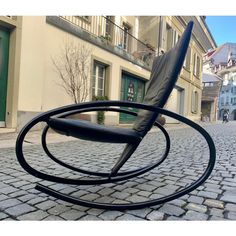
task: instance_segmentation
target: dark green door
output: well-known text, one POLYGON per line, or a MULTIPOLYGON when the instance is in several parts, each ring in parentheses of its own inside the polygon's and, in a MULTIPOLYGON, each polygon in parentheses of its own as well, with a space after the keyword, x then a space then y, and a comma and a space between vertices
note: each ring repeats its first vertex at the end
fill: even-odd
POLYGON ((0 27, 0 127, 4 127, 5 125, 6 104, 7 88, 8 61, 9 43, 9 34, 7 31, 0 27))
MULTIPOLYGON (((145 88, 145 82, 142 80, 134 76, 129 74, 124 73, 122 74, 121 89, 121 100, 127 101, 138 102, 142 102, 144 96, 145 88)), ((135 119, 135 117, 127 114, 121 113, 120 114, 120 123, 132 123, 135 119)), ((128 108, 132 111, 136 111, 137 113, 137 109, 132 108, 128 108)))

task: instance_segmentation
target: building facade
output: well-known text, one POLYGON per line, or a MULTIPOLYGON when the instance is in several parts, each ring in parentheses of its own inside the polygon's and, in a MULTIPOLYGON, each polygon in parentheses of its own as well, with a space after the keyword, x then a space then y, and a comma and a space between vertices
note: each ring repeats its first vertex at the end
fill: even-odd
POLYGON ((228 110, 229 112, 229 119, 232 120, 236 120, 236 67, 235 63, 227 68, 217 73, 223 78, 223 83, 222 88, 220 92, 219 103, 219 118, 222 119, 224 110, 228 110))
POLYGON ((20 73, 20 63, 21 37, 22 17, 6 16, 0 16, 0 127, 16 127, 17 125, 18 96, 19 89, 20 73))
POLYGON ((223 82, 221 88, 219 96, 218 107, 219 107, 218 118, 221 119, 223 118, 224 109, 229 111, 229 119, 236 120, 236 43, 225 43, 213 51, 205 55, 205 63, 209 71, 211 71, 221 78, 222 78, 223 82))
POLYGON ((203 73, 203 85, 202 98, 201 105, 202 117, 202 121, 207 121, 211 122, 213 121, 217 121, 219 112, 218 109, 218 101, 220 92, 222 85, 222 79, 218 76, 215 74, 211 73, 207 72, 209 73, 203 73))
MULTIPOLYGON (((53 108, 73 103, 71 98, 59 84, 61 80, 55 70, 52 58, 60 57, 60 51, 68 41, 83 45, 91 50, 90 61, 90 73, 88 79, 90 83, 88 95, 86 101, 92 100, 94 96, 107 96, 109 100, 117 100, 142 101, 145 91, 145 85, 149 78, 152 61, 155 55, 159 55, 173 47, 184 30, 189 20, 194 20, 193 34, 182 72, 174 89, 167 103, 166 108, 183 115, 193 120, 199 120, 201 115, 202 67, 202 55, 215 46, 214 41, 202 17, 154 16, 36 16, 11 17, 1 16, 0 20, 0 47, 1 94, 0 123, 1 127, 21 128, 26 122, 37 114, 53 108)), ((132 122, 134 118, 126 115, 120 115, 114 112, 106 112, 105 123, 112 125, 132 122)), ((96 123, 96 113, 89 113, 90 120, 96 123)))

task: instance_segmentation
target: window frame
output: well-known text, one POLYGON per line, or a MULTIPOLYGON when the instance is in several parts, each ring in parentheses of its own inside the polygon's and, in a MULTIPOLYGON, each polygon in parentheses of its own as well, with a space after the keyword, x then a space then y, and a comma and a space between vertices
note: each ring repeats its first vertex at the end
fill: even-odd
POLYGON ((105 64, 96 60, 95 59, 93 63, 92 80, 92 97, 96 96, 100 97, 101 96, 106 96, 106 92, 107 75, 107 71, 108 65, 105 64), (102 88, 99 88, 99 79, 102 79, 102 88), (102 68, 102 77, 99 76, 99 68, 102 68), (102 91, 100 95, 99 91, 102 91))
POLYGON ((230 100, 228 95, 227 97, 226 95, 226 100, 225 105, 229 105, 230 100))
POLYGON ((189 46, 187 52, 184 62, 184 65, 183 65, 186 70, 190 71, 191 63, 191 49, 189 46))
POLYGON ((201 61, 199 56, 197 54, 197 56, 196 60, 197 58, 196 63, 196 68, 197 66, 196 71, 197 69, 196 74, 196 75, 199 79, 200 75, 200 73, 201 61))
POLYGON ((201 65, 201 60, 199 55, 195 52, 194 54, 193 63, 193 73, 195 77, 200 78, 200 74, 201 70, 200 71, 201 65))
POLYGON ((108 41, 112 42, 113 40, 113 39, 114 23, 112 23, 114 20, 114 16, 106 16, 105 19, 105 34, 107 38, 108 41))
POLYGON ((192 104, 192 110, 191 108, 192 112, 192 113, 197 114, 199 109, 198 110, 199 100, 198 102, 199 98, 199 94, 198 91, 194 90, 192 92, 192 102, 191 106, 192 104))
POLYGON ((222 106, 224 106, 225 102, 225 101, 224 97, 221 97, 220 101, 222 106))
POLYGON ((122 42, 122 46, 124 50, 128 51, 130 47, 130 35, 128 34, 131 34, 132 26, 129 24, 125 22, 123 22, 122 27, 123 31, 122 42))
POLYGON ((172 48, 173 40, 173 29, 167 22, 166 25, 166 51, 170 50, 172 48))

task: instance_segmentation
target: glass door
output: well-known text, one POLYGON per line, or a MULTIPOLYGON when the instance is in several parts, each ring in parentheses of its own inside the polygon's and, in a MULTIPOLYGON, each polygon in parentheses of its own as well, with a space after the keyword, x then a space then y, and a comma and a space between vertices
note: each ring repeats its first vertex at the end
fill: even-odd
MULTIPOLYGON (((122 73, 121 90, 121 100, 133 102, 142 102, 144 97, 145 83, 145 82, 129 74, 122 73)), ((127 115, 129 114, 120 113, 120 123, 133 123, 134 119, 135 121, 135 116, 127 115)), ((129 108, 129 110, 137 112, 139 110, 134 108, 129 108)))

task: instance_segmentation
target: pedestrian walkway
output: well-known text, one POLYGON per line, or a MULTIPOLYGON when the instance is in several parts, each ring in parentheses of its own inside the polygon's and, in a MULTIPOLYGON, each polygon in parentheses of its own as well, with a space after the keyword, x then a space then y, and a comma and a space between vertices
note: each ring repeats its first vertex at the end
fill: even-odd
MULTIPOLYGON (((217 150, 217 161, 214 171, 206 183, 189 194, 170 202, 156 206, 139 210, 113 211, 94 209, 78 206, 50 197, 34 189, 35 183, 40 183, 65 193, 69 193, 79 198, 100 202, 107 201, 117 203, 134 202, 157 198, 167 195, 179 190, 193 181, 203 172, 207 162, 208 151, 203 139, 194 131, 184 126, 168 127, 171 140, 171 146, 170 155, 160 167, 139 177, 134 178, 127 182, 115 184, 106 184, 102 186, 68 186, 40 180, 26 173, 17 162, 14 149, 16 133, 0 134, 0 220, 108 220, 219 220, 236 220, 236 214, 236 153, 236 121, 225 124, 202 124, 212 136, 215 142, 217 150)), ((59 137, 54 133, 50 133, 49 142, 49 147, 51 151, 66 162, 75 166, 80 166, 86 169, 94 169, 102 171, 107 171, 122 150, 122 146, 117 144, 111 145, 74 140, 63 136, 59 137)), ((53 172, 57 175, 67 177, 75 177, 75 174, 55 164, 42 153, 42 149, 39 144, 38 131, 32 133, 26 138, 25 151, 28 160, 34 167, 49 173, 53 172)), ((159 132, 153 130, 143 141, 132 159, 127 164, 127 169, 133 168, 157 159, 163 151, 165 146, 163 135, 159 132)))

